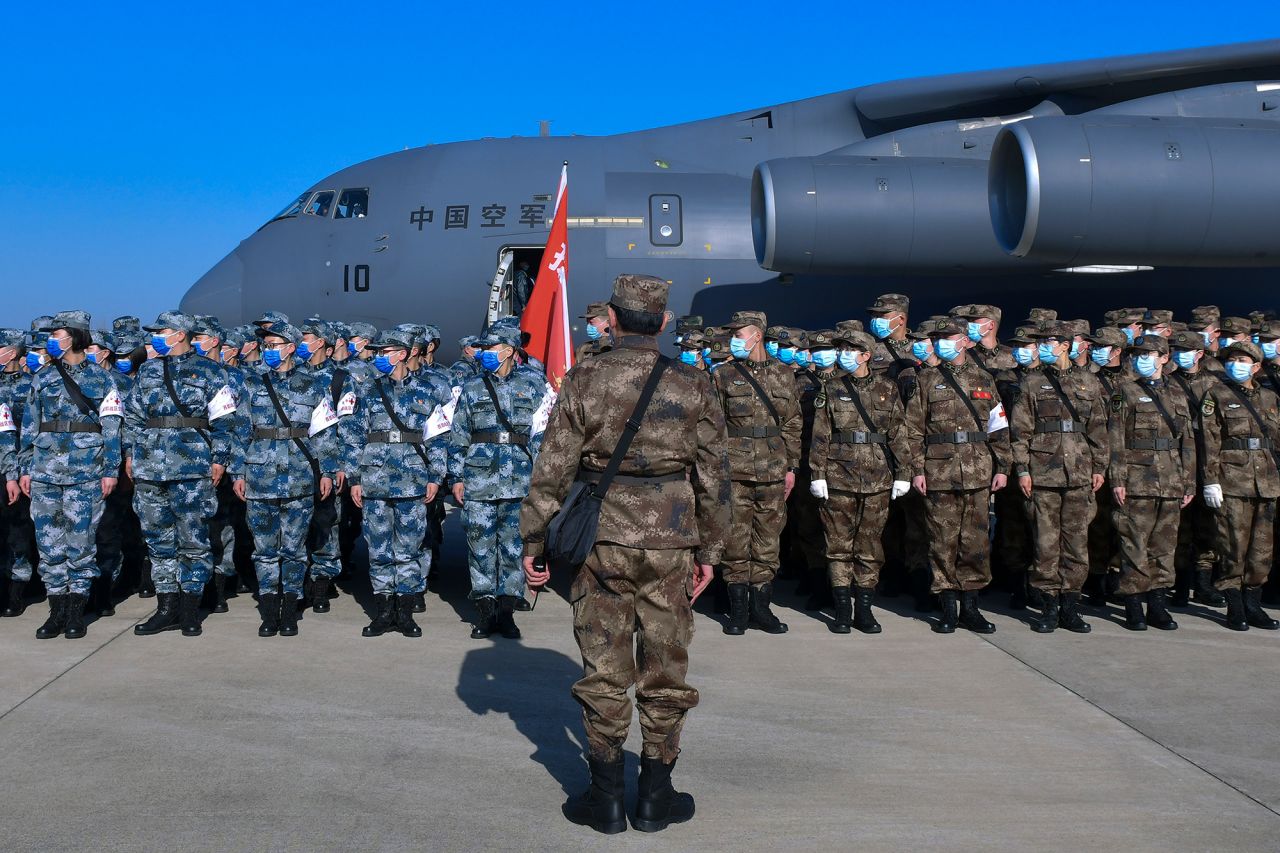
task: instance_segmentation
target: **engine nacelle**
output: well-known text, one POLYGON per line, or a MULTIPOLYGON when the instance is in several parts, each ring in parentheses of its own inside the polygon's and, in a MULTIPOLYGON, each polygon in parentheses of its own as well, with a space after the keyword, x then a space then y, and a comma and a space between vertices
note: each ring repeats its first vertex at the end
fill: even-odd
POLYGON ((799 273, 893 272, 943 272, 1014 268, 1026 265, 1002 252, 991 232, 986 202, 987 169, 984 160, 949 160, 921 157, 827 155, 770 160, 757 166, 752 181, 752 229, 757 260, 765 269, 799 273))
POLYGON ((1002 128, 993 145, 988 182, 990 222, 1000 247, 1012 256, 1055 265, 1123 264, 1230 267, 1280 266, 1280 128, 1270 122, 1157 117, 1087 115, 1035 118, 1002 128))

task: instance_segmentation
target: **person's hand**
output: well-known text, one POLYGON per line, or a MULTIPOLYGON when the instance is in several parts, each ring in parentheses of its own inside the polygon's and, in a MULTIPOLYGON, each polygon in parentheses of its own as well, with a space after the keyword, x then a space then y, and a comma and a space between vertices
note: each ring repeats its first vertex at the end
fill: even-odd
POLYGON ((1105 478, 1103 474, 1093 474, 1091 477, 1092 491, 1096 493, 1101 489, 1105 482, 1105 478))
POLYGON ((904 496, 910 491, 911 485, 910 481, 894 480, 891 487, 891 500, 895 500, 904 496))
POLYGON ((322 501, 328 498, 328 496, 333 492, 333 479, 327 476, 322 476, 320 480, 319 487, 320 498, 322 501))
POLYGON ((1206 484, 1203 489, 1203 493, 1205 504, 1211 508, 1218 509, 1222 507, 1223 503, 1223 492, 1220 484, 1206 484))
POLYGON ((829 498, 828 482, 824 479, 811 480, 809 489, 812 496, 819 499, 824 500, 829 498))
POLYGON ((22 475, 19 482, 22 494, 29 498, 31 493, 31 475, 22 475))
POLYGON ((1028 474, 1019 476, 1018 481, 1019 487, 1025 497, 1029 499, 1031 496, 1033 488, 1033 484, 1032 477, 1028 474))
POLYGON ((439 484, 433 483, 429 483, 427 486, 424 502, 428 504, 432 503, 437 496, 440 488, 439 484))
POLYGON ((711 582, 714 576, 714 570, 713 566, 706 564, 695 563, 693 572, 694 588, 690 601, 691 606, 708 586, 711 582))
POLYGON ((21 490, 17 481, 9 480, 6 483, 6 489, 8 501, 8 505, 13 506, 17 501, 21 494, 21 490))
POLYGON ((912 485, 920 495, 927 495, 927 488, 926 477, 923 475, 919 475, 912 478, 912 485))
POLYGON ((363 509, 363 495, 361 485, 357 484, 353 484, 350 488, 350 496, 353 503, 358 509, 363 509))
POLYGON ((1184 509, 1189 505, 1194 498, 1194 493, 1183 495, 1180 507, 1184 509))
POLYGON ((336 492, 340 493, 346 485, 346 476, 344 471, 339 471, 336 476, 335 483, 335 488, 336 492))
POLYGON ((464 504, 464 484, 460 482, 454 484, 452 488, 452 494, 455 500, 460 506, 464 504))
POLYGON ((994 474, 991 485, 991 491, 996 492, 1006 487, 1008 480, 1007 474, 994 474))
POLYGON ((246 481, 243 479, 233 480, 233 493, 243 502, 247 500, 246 495, 246 481))
POLYGON ((102 495, 104 499, 112 493, 116 487, 117 483, 117 478, 111 477, 103 477, 101 483, 102 495))
POLYGON ((1113 497, 1116 505, 1121 506, 1125 505, 1126 493, 1126 488, 1122 486, 1118 486, 1112 488, 1113 497))
MULTIPOLYGON (((523 556, 523 567, 528 586, 533 589, 539 590, 549 582, 550 578, 550 572, 549 568, 545 567, 540 571, 535 564, 536 557, 532 556, 523 556)), ((461 486, 459 483, 455 488, 455 494, 461 486)))
POLYGON ((124 469, 126 477, 132 480, 133 478, 133 467, 131 456, 124 459, 124 469))
POLYGON ((225 473, 225 466, 215 463, 211 464, 211 476, 212 482, 215 487, 219 485, 221 480, 225 473))
POLYGON ((784 501, 788 499, 794 488, 796 476, 794 472, 787 472, 784 479, 785 486, 784 491, 784 501))

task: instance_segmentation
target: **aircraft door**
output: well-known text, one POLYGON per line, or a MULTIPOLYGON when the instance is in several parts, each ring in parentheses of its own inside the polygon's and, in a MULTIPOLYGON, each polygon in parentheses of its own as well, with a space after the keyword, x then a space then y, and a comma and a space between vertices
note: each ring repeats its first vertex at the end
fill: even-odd
POLYGON ((680 246, 683 241, 681 199, 679 195, 651 195, 649 202, 649 226, 651 243, 656 246, 680 246))

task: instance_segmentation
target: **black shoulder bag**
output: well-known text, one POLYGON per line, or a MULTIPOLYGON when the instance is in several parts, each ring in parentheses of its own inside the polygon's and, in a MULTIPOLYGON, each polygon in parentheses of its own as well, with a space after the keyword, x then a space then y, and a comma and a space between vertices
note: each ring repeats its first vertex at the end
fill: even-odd
MULTIPOLYGON (((271 379, 270 372, 263 372, 263 378, 266 389, 284 429, 292 429, 292 423, 280 402, 271 379)), ((291 439, 303 454, 312 470, 315 486, 318 490, 321 477, 321 471, 319 462, 302 439, 295 437, 291 439)))
MULTIPOLYGON (((397 415, 384 383, 385 379, 379 378, 377 384, 386 411, 390 419, 398 430, 402 432, 412 432, 397 415)), ((420 457, 429 472, 430 466, 427 453, 420 443, 410 443, 420 457)))
MULTIPOLYGON (((862 402, 850 376, 845 376, 842 380, 860 416, 871 433, 879 432, 862 402)), ((896 460, 888 446, 886 433, 886 439, 884 443, 876 442, 884 455, 886 463, 889 465, 891 473, 896 473, 898 465, 896 460)))
POLYGON ((598 482, 575 481, 559 511, 551 519, 546 532, 545 551, 548 562, 552 565, 575 568, 583 564, 596 544, 599 517, 603 501, 640 426, 642 419, 662 375, 671 362, 667 356, 659 355, 609 461, 598 482))

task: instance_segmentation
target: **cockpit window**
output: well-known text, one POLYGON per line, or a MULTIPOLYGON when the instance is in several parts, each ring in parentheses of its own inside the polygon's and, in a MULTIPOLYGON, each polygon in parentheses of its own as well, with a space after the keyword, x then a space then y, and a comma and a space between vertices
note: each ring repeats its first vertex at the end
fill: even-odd
POLYGON ((341 191, 334 216, 335 219, 364 218, 368 212, 369 192, 368 188, 351 188, 341 191))
POLYGON ((328 217, 333 201, 335 193, 332 191, 322 191, 315 194, 305 208, 304 214, 321 217, 328 217))
POLYGON ((311 191, 305 192, 280 212, 273 220, 285 218, 294 217, 301 213, 305 207, 307 201, 312 195, 311 191))

